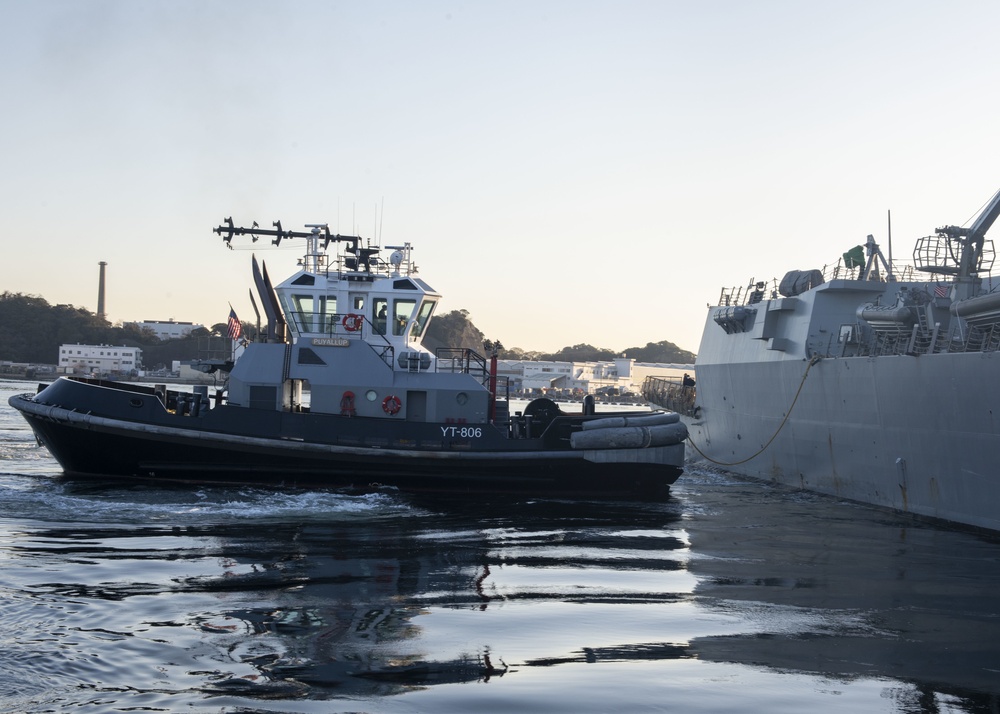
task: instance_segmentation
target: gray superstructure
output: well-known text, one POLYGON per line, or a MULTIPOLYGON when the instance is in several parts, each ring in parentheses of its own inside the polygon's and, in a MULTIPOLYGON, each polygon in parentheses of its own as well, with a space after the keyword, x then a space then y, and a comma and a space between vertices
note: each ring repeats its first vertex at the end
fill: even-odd
POLYGON ((752 281, 746 289, 723 290, 719 304, 710 308, 696 362, 695 388, 651 378, 643 388, 649 400, 681 410, 690 430, 691 457, 703 458, 733 472, 925 516, 1000 531, 1000 297, 988 277, 993 257, 992 244, 983 237, 1000 213, 999 191, 969 228, 946 226, 916 244, 912 265, 900 270, 886 261, 871 235, 865 247, 852 249, 831 271, 791 271, 778 285, 752 281))

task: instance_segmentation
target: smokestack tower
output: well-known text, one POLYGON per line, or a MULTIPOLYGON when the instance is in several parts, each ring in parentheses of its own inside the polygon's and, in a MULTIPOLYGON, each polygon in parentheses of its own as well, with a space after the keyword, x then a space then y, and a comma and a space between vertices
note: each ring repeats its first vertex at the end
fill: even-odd
POLYGON ((102 319, 106 319, 105 310, 105 269, 107 264, 104 260, 98 263, 100 267, 99 282, 99 290, 97 308, 97 316, 102 319))

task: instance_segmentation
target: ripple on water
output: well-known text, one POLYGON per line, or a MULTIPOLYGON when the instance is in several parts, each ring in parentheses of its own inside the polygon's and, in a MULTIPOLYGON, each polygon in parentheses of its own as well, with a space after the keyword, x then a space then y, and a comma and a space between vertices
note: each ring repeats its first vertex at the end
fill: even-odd
POLYGON ((10 513, 18 518, 57 522, 112 523, 146 525, 160 523, 176 526, 247 522, 265 525, 270 522, 300 521, 359 518, 404 517, 417 512, 392 492, 353 494, 320 490, 277 490, 249 487, 161 487, 142 484, 131 485, 118 482, 76 481, 46 476, 27 478, 23 475, 0 475, 0 518, 10 513))

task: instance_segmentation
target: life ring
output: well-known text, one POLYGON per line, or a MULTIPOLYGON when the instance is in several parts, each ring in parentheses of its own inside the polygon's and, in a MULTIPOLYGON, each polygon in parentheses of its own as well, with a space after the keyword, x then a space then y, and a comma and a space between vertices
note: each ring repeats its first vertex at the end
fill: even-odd
POLYGON ((353 392, 349 391, 344 391, 340 404, 340 414, 344 416, 356 416, 355 401, 355 396, 353 392))
POLYGON ((363 322, 363 317, 360 315, 351 313, 344 316, 342 320, 342 324, 347 331, 353 332, 361 329, 363 322))
POLYGON ((394 395, 390 395, 385 398, 382 403, 382 407, 385 412, 390 415, 395 415, 400 411, 402 404, 400 398, 394 395))

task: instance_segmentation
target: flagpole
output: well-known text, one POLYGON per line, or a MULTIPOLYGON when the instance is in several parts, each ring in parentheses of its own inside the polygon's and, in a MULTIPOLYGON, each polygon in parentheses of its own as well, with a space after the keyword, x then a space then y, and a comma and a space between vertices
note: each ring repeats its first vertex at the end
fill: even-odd
POLYGON ((242 326, 230 302, 229 304, 230 312, 227 321, 227 335, 230 339, 231 343, 231 355, 230 360, 235 363, 236 357, 235 352, 238 339, 242 332, 242 326))
MULTIPOLYGON (((230 338, 230 361, 235 363, 235 340, 232 336, 232 330, 229 325, 229 321, 227 319, 227 334, 230 338)), ((234 309, 230 303, 228 303, 230 310, 230 315, 234 314, 234 309)))

